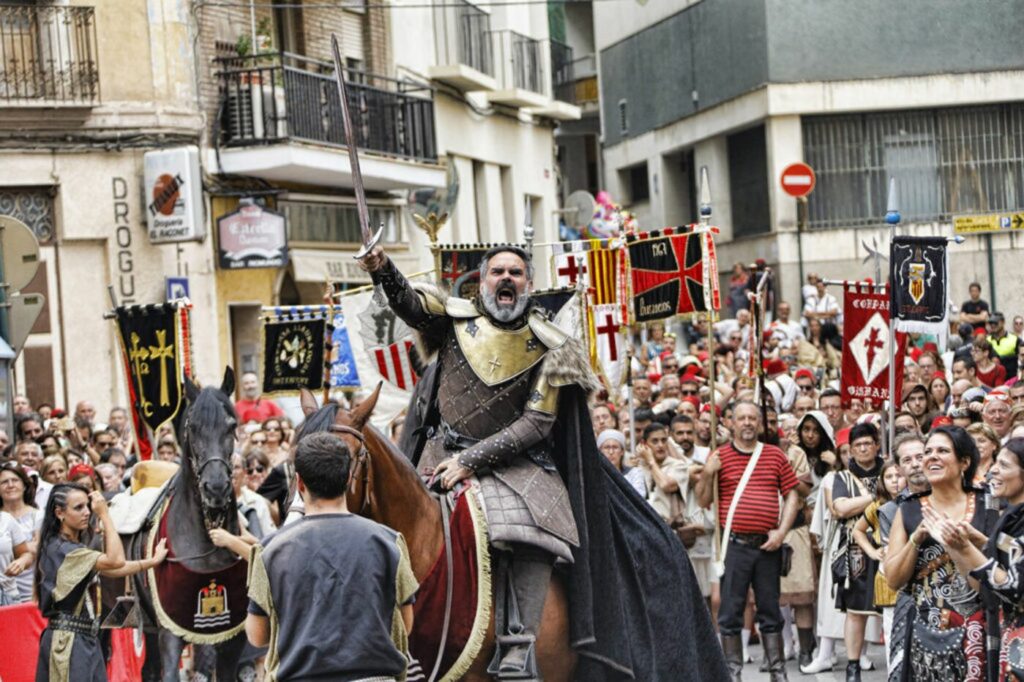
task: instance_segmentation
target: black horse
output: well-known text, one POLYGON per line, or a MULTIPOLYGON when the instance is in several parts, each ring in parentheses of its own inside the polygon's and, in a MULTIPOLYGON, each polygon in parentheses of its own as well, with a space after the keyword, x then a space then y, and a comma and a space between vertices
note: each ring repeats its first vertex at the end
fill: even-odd
MULTIPOLYGON (((200 389, 189 379, 185 383, 187 406, 176 425, 182 452, 180 468, 168 484, 169 503, 165 512, 167 535, 176 562, 190 571, 215 578, 231 569, 238 570, 239 558, 228 550, 216 547, 210 540, 208 529, 221 527, 235 535, 240 533, 236 500, 231 480, 232 474, 231 458, 234 448, 237 419, 230 397, 235 383, 233 369, 227 367, 221 388, 207 387, 200 389)), ((145 572, 135 576, 134 585, 142 611, 157 628, 163 682, 177 682, 180 657, 186 641, 161 625, 153 602, 152 587, 145 572)), ((244 631, 216 645, 216 680, 236 680, 238 662, 245 642, 244 631)), ((145 557, 151 536, 162 519, 158 516, 153 523, 134 535, 124 538, 129 560, 145 557)), ((151 680, 155 672, 154 661, 147 655, 146 678, 151 680)), ((120 580, 104 587, 117 593, 120 580)), ((177 599, 192 599, 182 593, 177 599)))

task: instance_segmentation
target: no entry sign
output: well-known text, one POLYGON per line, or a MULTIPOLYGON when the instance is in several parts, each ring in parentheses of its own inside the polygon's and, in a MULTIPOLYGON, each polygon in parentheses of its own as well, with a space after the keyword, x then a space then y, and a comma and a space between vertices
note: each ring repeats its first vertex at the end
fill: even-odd
POLYGON ((812 168, 808 165, 804 163, 792 163, 783 170, 781 177, 781 185, 784 191, 791 196, 799 198, 807 196, 814 188, 816 180, 815 174, 812 168))

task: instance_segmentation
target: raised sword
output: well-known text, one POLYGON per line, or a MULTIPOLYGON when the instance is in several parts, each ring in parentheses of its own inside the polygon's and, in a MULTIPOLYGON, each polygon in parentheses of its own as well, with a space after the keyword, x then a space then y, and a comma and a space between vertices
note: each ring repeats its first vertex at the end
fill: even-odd
POLYGON ((341 57, 339 42, 336 34, 332 32, 331 41, 336 80, 341 104, 344 134, 349 157, 353 184, 362 239, 362 247, 354 257, 361 260, 378 244, 383 234, 384 224, 380 225, 376 233, 372 233, 369 223, 369 211, 360 167, 356 140, 349 108, 345 70, 341 57))

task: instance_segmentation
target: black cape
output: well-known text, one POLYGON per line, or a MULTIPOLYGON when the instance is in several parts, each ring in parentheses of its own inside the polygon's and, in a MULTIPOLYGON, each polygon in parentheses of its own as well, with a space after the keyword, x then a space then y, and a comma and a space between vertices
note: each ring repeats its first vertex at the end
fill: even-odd
MULTIPOLYGON (((582 544, 574 550, 575 562, 568 572, 571 644, 579 655, 575 678, 592 682, 633 679, 648 682, 704 681, 729 679, 723 654, 690 561, 681 543, 660 517, 598 450, 583 389, 561 388, 558 418, 552 436, 551 451, 568 490, 582 544)), ((428 366, 414 393, 399 446, 417 464, 431 427, 437 425, 437 363, 428 366)))

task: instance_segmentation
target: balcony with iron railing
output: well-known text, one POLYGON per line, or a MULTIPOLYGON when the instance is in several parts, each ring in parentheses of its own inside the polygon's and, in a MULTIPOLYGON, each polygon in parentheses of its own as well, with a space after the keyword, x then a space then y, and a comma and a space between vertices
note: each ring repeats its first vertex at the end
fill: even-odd
MULTIPOLYGON (((318 150, 316 163, 332 164, 336 171, 340 163, 347 169, 341 174, 350 180, 347 156, 331 149, 349 145, 344 132, 341 103, 332 64, 290 53, 268 53, 251 56, 216 59, 220 98, 218 125, 214 141, 221 150, 219 157, 278 170, 264 170, 263 177, 274 180, 317 180, 311 168, 303 168, 299 157, 309 160, 308 148, 318 150), (233 151, 261 149, 274 149, 273 159, 266 153, 233 153, 233 151), (292 173, 280 166, 297 166, 292 173)), ((349 107, 357 149, 368 152, 362 165, 368 188, 394 188, 406 186, 402 178, 387 175, 399 170, 394 164, 381 166, 385 159, 401 162, 406 177, 412 161, 438 168, 432 92, 427 86, 355 70, 347 70, 349 107)), ((229 171, 260 176, 259 168, 233 168, 229 171)), ((435 178, 423 182, 432 187, 435 178)))
POLYGON ((547 103, 547 85, 544 80, 543 52, 540 41, 515 31, 507 30, 492 31, 492 38, 497 84, 497 90, 487 95, 490 101, 510 106, 523 107, 541 107, 547 103))
POLYGON ((436 64, 428 68, 428 74, 431 78, 448 84, 465 91, 490 90, 495 89, 492 35, 489 13, 465 0, 454 0, 454 2, 438 4, 434 10, 434 23, 436 54, 436 64))
POLYGON ((0 106, 91 107, 99 102, 99 72, 94 8, 79 6, 0 5, 0 106))
MULTIPOLYGON (((587 111, 592 111, 596 112, 599 98, 598 92, 596 58, 594 54, 585 55, 574 59, 569 52, 570 61, 560 68, 555 70, 555 77, 553 85, 556 100, 576 105, 587 111)), ((555 56, 554 52, 552 57, 554 65, 555 56)))

